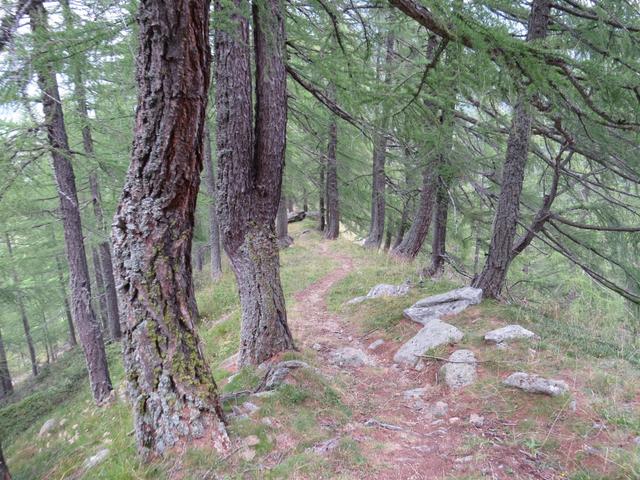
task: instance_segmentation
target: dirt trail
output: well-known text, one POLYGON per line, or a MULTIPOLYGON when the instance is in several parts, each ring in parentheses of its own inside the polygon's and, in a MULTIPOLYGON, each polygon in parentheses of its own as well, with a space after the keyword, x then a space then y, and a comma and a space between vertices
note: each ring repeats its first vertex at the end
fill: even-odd
MULTIPOLYGON (((551 479, 557 477, 524 453, 503 445, 500 439, 510 427, 496 420, 486 419, 481 429, 471 425, 468 420, 471 413, 478 413, 478 404, 463 392, 451 392, 435 384, 439 365, 433 364, 421 371, 400 369, 391 359, 400 344, 387 341, 373 352, 367 348, 377 337, 373 335, 363 339, 357 326, 328 311, 325 300, 331 288, 355 268, 353 258, 330 251, 328 242, 319 242, 316 254, 331 258, 339 264, 337 268, 295 296, 296 302, 290 316, 291 327, 300 347, 319 349, 319 369, 329 378, 339 378, 347 387, 341 392, 344 401, 353 412, 353 417, 347 425, 333 432, 335 436, 356 440, 368 461, 367 471, 373 472, 373 479, 414 479, 459 478, 474 474, 482 474, 488 478, 528 478, 551 479), (375 361, 375 365, 362 367, 339 367, 331 363, 333 351, 342 347, 357 348, 369 354, 375 361), (479 442, 495 444, 492 452, 479 464, 473 456, 479 442), (416 388, 426 388, 425 394, 417 399, 406 399, 402 392, 416 388), (445 415, 433 415, 432 406, 439 401, 447 402, 448 410, 445 415), (364 424, 371 419, 387 424, 370 426, 364 424)), ((361 472, 355 471, 350 474, 357 479, 361 472)))

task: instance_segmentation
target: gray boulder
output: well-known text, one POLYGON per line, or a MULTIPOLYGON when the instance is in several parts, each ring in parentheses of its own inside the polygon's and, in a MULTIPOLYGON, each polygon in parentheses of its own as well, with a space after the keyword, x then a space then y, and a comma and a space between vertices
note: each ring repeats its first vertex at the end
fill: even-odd
POLYGON ((470 287, 465 287, 440 294, 428 297, 417 302, 409 308, 405 309, 403 313, 405 317, 418 323, 425 324, 432 320, 447 315, 454 315, 460 313, 465 310, 468 306, 480 303, 482 296, 482 290, 470 287))
POLYGON ((486 333, 484 337, 485 341, 498 344, 509 341, 523 339, 530 339, 537 338, 536 334, 519 325, 515 324, 499 328, 486 333))
POLYGON ((337 350, 332 353, 332 362, 340 366, 353 367, 359 367, 367 365, 373 365, 374 362, 366 353, 359 349, 351 347, 344 347, 337 350))
POLYGON ((469 350, 457 350, 450 355, 449 360, 440 370, 441 375, 447 385, 452 388, 457 389, 467 386, 475 382, 477 378, 477 373, 476 368, 477 362, 474 353, 469 350))
POLYGON ((568 392, 568 385, 562 380, 546 379, 537 375, 529 374, 522 372, 515 372, 505 379, 502 383, 505 385, 525 391, 525 392, 546 394, 552 396, 558 396, 568 392))
POLYGON ((110 452, 109 449, 105 448, 100 450, 94 455, 86 459, 82 466, 86 470, 90 469, 96 466, 105 460, 108 456, 110 452))
POLYGON ((284 382, 284 381, 291 371, 300 368, 311 368, 307 363, 297 360, 290 360, 286 361, 283 361, 269 367, 261 384, 257 390, 262 391, 269 391, 274 389, 284 382))
POLYGON ((39 437, 43 437, 45 435, 49 433, 53 430, 58 426, 58 422, 57 419, 53 418, 48 420, 42 425, 42 426, 38 434, 39 437))
POLYGON ((370 298, 388 297, 403 296, 408 294, 410 287, 408 284, 396 285, 384 284, 380 284, 375 286, 368 292, 367 297, 370 298))
POLYGON ((358 304, 363 302, 367 300, 369 298, 366 296, 360 296, 352 299, 345 303, 348 305, 358 304))
POLYGON ((394 357, 394 362, 412 367, 420 360, 420 356, 430 349, 446 344, 459 342, 465 336, 460 330, 453 326, 436 319, 434 319, 426 324, 416 335, 402 346, 397 352, 394 357))
POLYGON ((482 297, 482 291, 483 290, 471 287, 465 287, 457 289, 441 294, 431 296, 417 302, 412 306, 415 308, 421 308, 458 301, 466 301, 470 305, 481 303, 482 297))

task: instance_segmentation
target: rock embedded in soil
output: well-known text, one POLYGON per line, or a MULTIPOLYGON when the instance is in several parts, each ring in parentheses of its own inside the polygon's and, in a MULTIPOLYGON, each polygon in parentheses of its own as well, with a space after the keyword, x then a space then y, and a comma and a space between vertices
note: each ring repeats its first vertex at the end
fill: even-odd
POLYGON ((469 287, 465 287, 441 294, 428 297, 417 302, 409 308, 405 309, 403 313, 405 317, 413 321, 424 325, 432 320, 437 319, 446 315, 454 315, 460 313, 469 306, 480 303, 482 296, 482 290, 469 287))
POLYGON ((485 341, 497 344, 504 344, 504 342, 523 339, 532 339, 537 338, 536 334, 517 324, 512 324, 486 333, 484 337, 485 341))
POLYGON ((311 368, 307 363, 296 360, 289 360, 280 362, 274 365, 268 366, 268 370, 262 383, 257 390, 264 391, 269 391, 274 389, 284 382, 284 381, 291 371, 300 368, 311 368))
POLYGON ((457 301, 466 301, 471 305, 480 303, 482 299, 482 291, 483 290, 471 287, 464 287, 441 294, 430 296, 415 303, 412 307, 419 308, 423 308, 441 304, 454 302, 457 301))
POLYGON ((503 382, 505 385, 519 389, 529 393, 538 393, 553 396, 558 396, 567 392, 568 388, 567 384, 561 380, 548 379, 535 375, 522 372, 516 372, 507 377, 503 382))
POLYGON ((338 447, 340 443, 340 437, 334 437, 319 443, 307 449, 308 452, 314 453, 318 455, 325 455, 338 447))
POLYGON ((422 355, 429 350, 447 344, 459 342, 463 338, 464 334, 457 328, 451 325, 438 320, 432 320, 425 325, 417 334, 398 349, 394 357, 394 362, 405 365, 410 367, 414 367, 422 355))
POLYGON ((369 299, 385 297, 395 297, 407 295, 410 289, 410 285, 405 283, 400 285, 379 284, 370 289, 366 296, 362 296, 356 297, 345 303, 348 305, 359 304, 369 299))
POLYGON ((447 386, 454 389, 458 389, 473 384, 477 378, 477 373, 476 368, 477 362, 474 353, 470 350, 457 350, 451 354, 447 362, 441 368, 440 373, 447 386))
POLYGON ((54 430, 58 425, 58 423, 57 419, 53 418, 48 420, 42 425, 42 426, 38 434, 39 437, 42 437, 47 434, 54 430))
POLYGON ((100 450, 94 455, 86 459, 82 466, 86 470, 90 469, 96 466, 102 462, 109 456, 110 450, 106 448, 100 450))
POLYGON ((332 363, 342 366, 351 367, 359 367, 367 365, 373 365, 374 362, 366 353, 359 349, 351 347, 345 347, 335 350, 332 354, 332 363))
POLYGON ((448 409, 449 407, 447 403, 442 401, 438 401, 430 407, 430 412, 434 417, 439 418, 445 417, 448 413, 448 409))
POLYGON ((368 348, 370 350, 375 350, 379 347, 385 343, 386 342, 382 339, 378 339, 371 343, 368 348))
POLYGON ((479 428, 483 426, 484 424, 484 417, 474 413, 472 413, 469 418, 469 423, 475 427, 479 428))
POLYGON ((422 397, 423 396, 427 393, 428 389, 424 387, 419 387, 421 388, 418 388, 407 390, 403 392, 403 396, 405 400, 410 400, 422 397))

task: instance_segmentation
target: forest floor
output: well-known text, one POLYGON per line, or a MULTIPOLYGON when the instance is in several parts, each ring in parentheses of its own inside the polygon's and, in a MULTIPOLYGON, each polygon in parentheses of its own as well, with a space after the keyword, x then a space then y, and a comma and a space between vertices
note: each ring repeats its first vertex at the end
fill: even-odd
MULTIPOLYGON (((437 381, 442 361, 427 358, 421 371, 399 368, 392 359, 400 345, 418 331, 419 326, 402 318, 402 310, 417 300, 461 285, 465 282, 453 276, 420 284, 413 265, 399 264, 345 240, 326 242, 306 223, 293 225, 294 246, 282 253, 282 278, 289 309, 289 321, 299 351, 282 354, 281 359, 301 359, 315 368, 297 370, 271 396, 244 396, 224 405, 230 419, 229 430, 236 447, 232 455, 221 457, 212 451, 192 450, 181 458, 142 464, 135 455, 128 404, 122 397, 109 408, 93 408, 86 387, 70 391, 57 392, 51 379, 19 402, 0 409, 0 430, 7 432, 6 455, 16 479, 108 478, 113 479, 163 478, 176 479, 235 478, 454 479, 640 479, 640 373, 637 365, 629 362, 620 351, 593 347, 604 340, 588 339, 588 323, 579 337, 523 308, 485 302, 447 320, 466 334, 459 344, 428 353, 441 359, 457 348, 472 349, 479 361, 477 383, 456 392, 437 381), (554 398, 520 392, 503 386, 501 380, 515 370, 565 380, 571 394, 554 398), (511 344, 506 351, 484 343, 482 337, 488 330, 516 322, 536 332, 541 339, 511 344), (346 305, 347 300, 364 294, 377 283, 400 283, 408 278, 416 285, 406 297, 373 299, 357 305, 346 305), (362 350, 371 360, 369 365, 353 367, 334 363, 335 352, 346 347, 362 350), (99 465, 87 469, 85 460, 103 449, 109 451, 99 465), (48 417, 58 420, 58 427, 41 437, 37 432, 48 417), (420 396, 413 397, 403 392, 422 387, 420 396), (368 346, 379 339, 385 342, 373 351, 368 346), (482 417, 482 421, 470 421, 471 414, 482 417)), ((221 285, 210 285, 205 272, 197 277, 199 307, 204 318, 201 329, 206 354, 222 391, 227 393, 255 386, 262 376, 260 370, 244 369, 238 373, 229 359, 236 349, 239 313, 232 275, 228 271, 221 285)), ((71 376, 81 358, 72 351, 61 360, 61 370, 49 374, 71 376)), ((110 347, 112 375, 120 391, 123 377, 117 346, 110 347)))

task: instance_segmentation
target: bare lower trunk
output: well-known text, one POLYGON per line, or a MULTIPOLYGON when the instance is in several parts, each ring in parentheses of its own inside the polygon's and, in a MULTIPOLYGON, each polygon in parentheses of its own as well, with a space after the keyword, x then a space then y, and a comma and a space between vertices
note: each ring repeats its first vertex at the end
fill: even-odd
POLYGON ((0 480, 11 480, 11 476, 8 467, 4 458, 4 456, 1 443, 0 444, 0 480))
MULTIPOLYGON (((487 258, 483 270, 473 283, 474 287, 482 289, 484 298, 498 298, 504 286, 511 257, 519 215, 520 201, 524 178, 525 169, 527 161, 532 119, 531 106, 531 99, 522 93, 514 109, 510 132, 508 140, 505 162, 503 168, 501 190, 493 222, 492 237, 487 258)), ((528 42, 546 37, 547 30, 550 18, 550 2, 546 0, 534 0, 531 6, 527 38, 528 42)))
MULTIPOLYGON (((41 64, 37 72, 39 86, 42 93, 42 103, 50 146, 63 223, 65 242, 70 274, 70 284, 72 295, 72 312, 85 355, 94 400, 100 405, 109 398, 112 388, 102 334, 91 305, 91 296, 89 275, 82 231, 80 211, 70 152, 56 76, 50 65, 41 64)), ((34 3, 30 11, 32 30, 40 35, 47 35, 47 25, 46 12, 42 3, 34 3)))
POLYGON ((281 248, 287 248, 293 243, 293 239, 289 236, 288 231, 288 216, 287 212, 286 199, 283 194, 278 208, 276 219, 276 233, 278 245, 281 248))
POLYGON ((76 346, 77 342, 75 333, 75 329, 67 294, 62 263, 59 256, 57 254, 55 258, 60 294, 63 301, 68 332, 68 339, 70 346, 76 346))
POLYGON ((325 195, 326 197, 326 162, 324 158, 321 158, 320 161, 321 162, 319 172, 319 208, 318 231, 324 231, 326 226, 325 195))
POLYGON ((251 11, 255 65, 255 123, 253 119, 254 104, 252 97, 250 28, 249 11, 243 7, 230 8, 227 2, 216 2, 217 13, 225 21, 225 27, 216 31, 216 93, 219 213, 224 247, 237 279, 242 309, 241 342, 239 360, 240 365, 258 364, 280 352, 293 348, 293 340, 287 324, 285 305, 279 274, 279 256, 274 228, 274 224, 281 194, 282 171, 284 164, 286 122, 286 93, 284 11, 281 0, 267 0, 253 3, 251 11))
POLYGON ((210 252, 211 276, 213 283, 218 282, 222 275, 222 260, 220 239, 219 224, 216 202, 215 176, 213 160, 211 152, 211 142, 209 128, 206 122, 205 127, 206 131, 205 138, 204 176, 207 193, 209 197, 209 230, 210 252))
POLYGON ((204 156, 205 118, 209 80, 210 56, 208 35, 209 5, 208 0, 146 0, 140 3, 138 18, 140 32, 137 65, 138 106, 136 114, 132 157, 113 227, 114 263, 123 309, 123 348, 129 395, 134 401, 134 427, 138 450, 146 457, 163 454, 169 449, 199 445, 212 446, 220 451, 228 450, 229 444, 215 382, 202 352, 201 343, 196 331, 197 312, 194 300, 191 257, 195 208, 204 156))
POLYGON ((389 224, 389 222, 387 222, 387 226, 388 224, 389 226, 386 231, 385 237, 385 241, 383 247, 383 251, 386 252, 390 249, 392 237, 392 231, 389 224))
POLYGON ((391 250, 395 249, 402 243, 407 226, 409 213, 409 200, 406 200, 403 205, 403 207, 400 220, 398 224, 395 240, 391 246, 391 250))
POLYGON ((378 249, 379 248, 384 234, 385 214, 385 186, 386 182, 385 171, 385 163, 387 143, 386 137, 382 135, 377 135, 374 146, 373 155, 373 170, 371 212, 371 222, 368 235, 364 242, 364 247, 378 249))
POLYGON ((2 332, 0 330, 0 399, 1 399, 13 393, 13 386, 11 376, 8 365, 6 353, 2 336, 2 332))
POLYGON ((336 156, 337 142, 337 127, 335 115, 333 116, 329 126, 329 136, 327 152, 326 174, 327 220, 324 232, 324 238, 332 240, 338 238, 339 234, 340 213, 339 210, 339 198, 337 174, 337 160, 336 156))
POLYGON ((441 176, 438 180, 438 184, 436 194, 436 209, 434 213, 434 224, 432 244, 431 263, 425 274, 432 277, 440 277, 444 271, 444 267, 446 250, 446 237, 447 229, 448 207, 449 200, 448 191, 448 186, 446 180, 441 176))
POLYGON ((103 326, 103 332, 108 333, 109 323, 108 313, 106 303, 102 270, 98 254, 95 248, 91 248, 96 289, 96 295, 98 302, 102 326, 103 326))
POLYGON ((396 258, 404 260, 413 260, 419 252, 427 236, 432 218, 433 202, 435 187, 435 166, 429 164, 422 170, 422 186, 420 196, 419 204, 409 231, 403 236, 403 240, 391 251, 391 255, 396 258))
POLYGON ((38 376, 38 367, 35 349, 31 333, 30 325, 27 314, 22 291, 21 290, 20 279, 14 261, 13 252, 13 248, 10 236, 6 232, 5 238, 9 259, 11 263, 11 269, 14 286, 16 290, 16 301, 22 323, 29 354, 33 376, 38 376))

